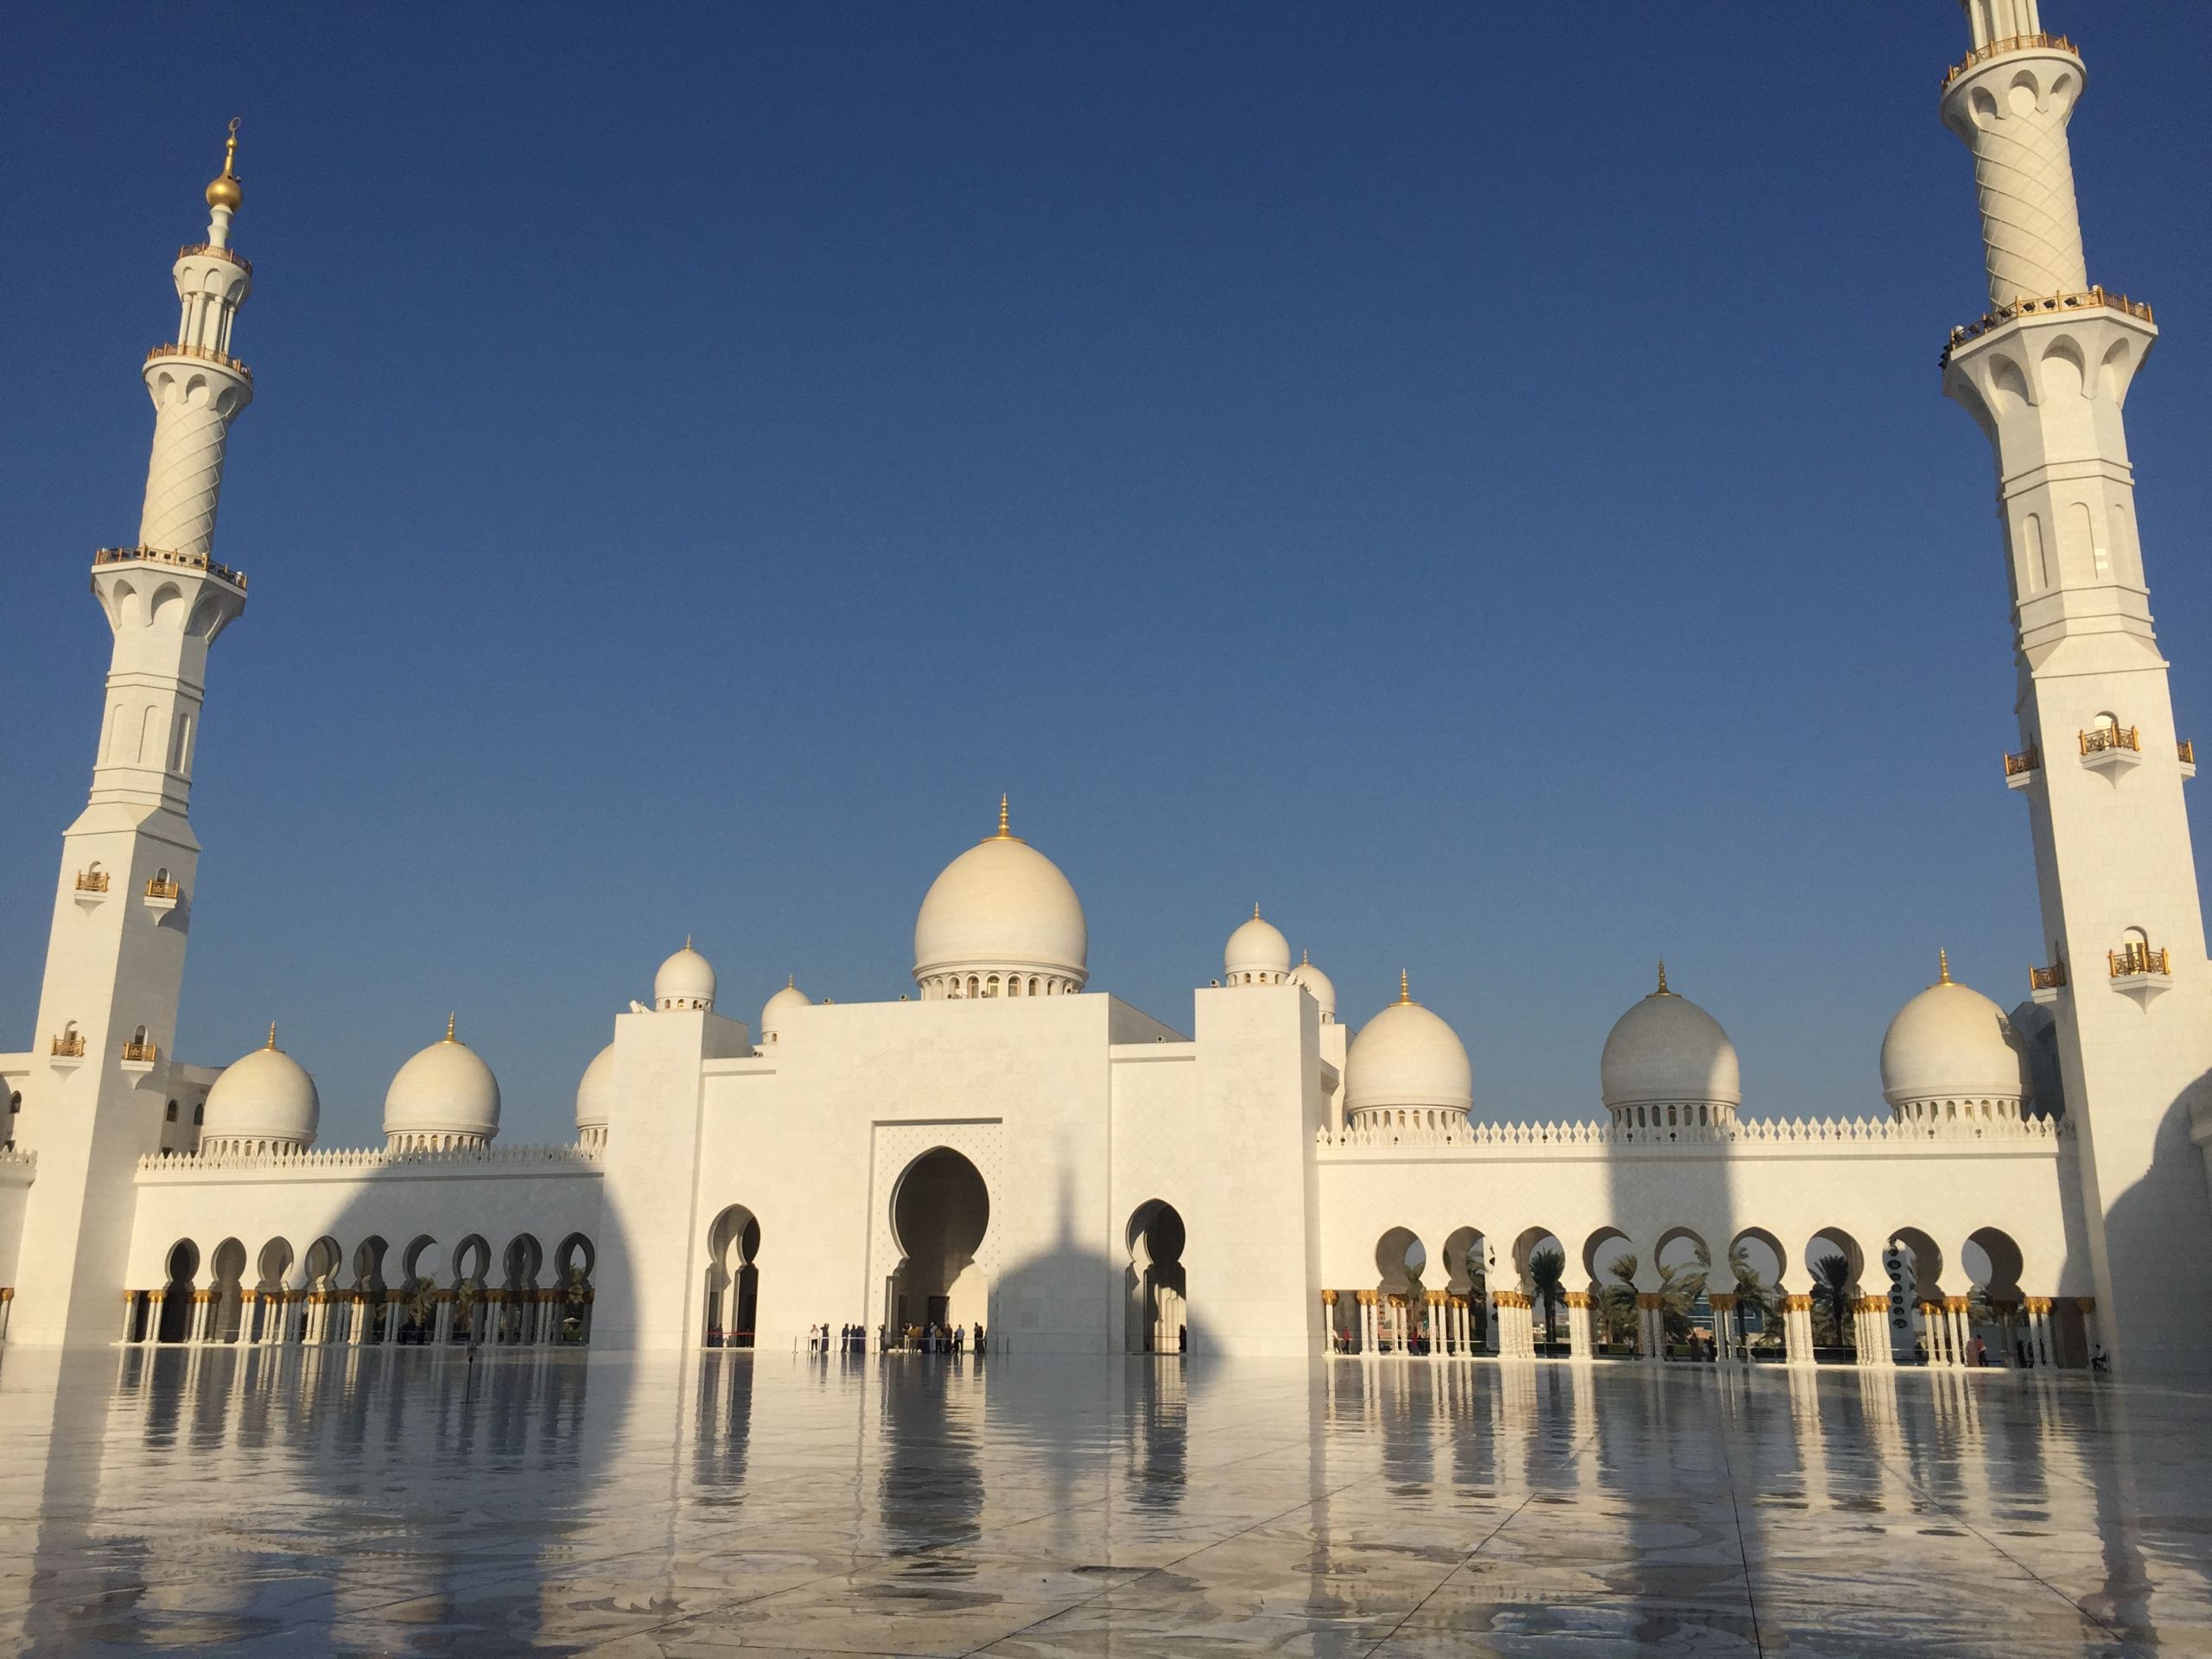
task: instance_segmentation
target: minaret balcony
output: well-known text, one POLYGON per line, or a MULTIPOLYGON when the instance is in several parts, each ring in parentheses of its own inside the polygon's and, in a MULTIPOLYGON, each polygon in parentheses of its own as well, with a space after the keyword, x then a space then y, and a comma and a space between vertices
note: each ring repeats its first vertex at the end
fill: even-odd
POLYGON ((126 1041, 122 1047, 121 1070, 126 1073, 142 1077, 151 1074, 158 1061, 158 1046, 152 1042, 126 1041))
POLYGON ((2045 1005, 2056 1002, 2059 992, 2068 985, 2067 972, 2063 960, 2055 960, 2050 966, 2031 968, 2031 997, 2035 1003, 2045 1005))
POLYGON ((181 883, 176 879, 157 875, 148 880, 143 901, 149 910, 163 915, 175 911, 181 899, 181 883))
POLYGON ((250 279, 252 274, 251 263, 233 249, 208 243, 181 246, 177 257, 181 259, 195 257, 210 257, 226 261, 243 270, 250 279))
POLYGON ((94 567, 134 563, 160 563, 199 571, 232 584, 242 593, 247 588, 246 574, 204 556, 143 547, 97 550, 93 561, 94 567))
POLYGON ((158 359, 171 357, 182 357, 210 362, 237 375, 251 385, 252 379, 251 371, 246 364, 223 353, 207 348, 171 342, 157 346, 149 352, 145 360, 149 363, 158 359))
POLYGON ((1948 69, 1942 79, 1942 87, 1947 91, 1959 78, 1979 65, 1997 57, 2024 50, 2048 50, 2063 52, 2078 59, 2081 54, 2067 36, 2038 32, 2012 35, 1991 41, 1971 50, 1965 59, 1948 69))
POLYGON ((2135 997, 2145 1005, 2152 997, 2171 987, 2171 950, 2163 947, 2154 949, 2141 942, 2132 942, 2119 950, 2107 952, 2111 988, 2135 997))
POLYGON ((2004 758, 2004 767, 2006 787, 2016 790, 2025 787, 2039 775, 2042 766, 2042 758, 2038 746, 2031 743, 2023 751, 2006 753, 2004 758))
POLYGON ((2082 765, 2116 781, 2120 775, 2141 761, 2139 728, 2110 725, 2094 728, 2077 734, 2082 765))
POLYGON ((79 906, 89 912, 105 900, 110 892, 111 876, 109 872, 97 868, 79 871, 75 878, 73 896, 79 906))
POLYGON ((84 1060, 86 1053, 86 1038, 73 1031, 53 1037, 50 1045, 50 1064, 54 1071, 66 1071, 73 1070, 84 1060))
POLYGON ((2152 308, 2148 303, 2133 302, 2127 295, 2110 295, 2098 284, 2085 291, 2037 297, 2022 297, 1990 311, 1973 323, 1953 327, 1940 362, 1946 366, 1962 346, 2023 317, 2101 308, 2115 310, 2156 327, 2152 308))
POLYGON ((2185 779, 2194 779, 2196 771, 2192 741, 2189 740, 2178 740, 2177 743, 2177 758, 2182 776, 2185 779))

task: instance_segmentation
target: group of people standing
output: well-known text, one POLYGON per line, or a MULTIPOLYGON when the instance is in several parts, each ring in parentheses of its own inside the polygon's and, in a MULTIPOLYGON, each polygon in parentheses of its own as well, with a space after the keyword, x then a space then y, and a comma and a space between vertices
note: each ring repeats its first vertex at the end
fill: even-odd
MULTIPOLYGON (((920 1325, 911 1325, 895 1333, 880 1325, 874 1331, 874 1351, 884 1354, 896 1351, 962 1356, 971 1351, 980 1357, 987 1352, 987 1330, 980 1321, 969 1327, 956 1324, 941 1325, 933 1321, 920 1325)), ((825 1323, 810 1325, 808 1354, 825 1357, 830 1354, 862 1355, 869 1351, 869 1334, 866 1326, 850 1323, 835 1330, 825 1323)))

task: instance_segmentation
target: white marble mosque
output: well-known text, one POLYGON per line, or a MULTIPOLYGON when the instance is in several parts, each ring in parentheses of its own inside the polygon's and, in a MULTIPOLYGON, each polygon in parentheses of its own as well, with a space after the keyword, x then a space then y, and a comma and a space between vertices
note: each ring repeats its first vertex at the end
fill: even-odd
POLYGON ((747 1021, 722 1006, 716 969, 687 943, 610 1022, 577 1091, 573 1143, 523 1147, 499 1140, 501 1093, 461 1012, 393 1077, 378 1147, 322 1145, 311 1058, 269 1044, 225 1065, 186 1063, 176 1024, 200 849, 188 817, 211 646, 245 611, 248 583, 213 547, 227 437, 255 389, 234 330, 254 275, 233 239, 243 200, 233 132, 202 238, 175 257, 176 330, 143 365, 156 423, 140 529, 92 559, 91 588, 114 636, 87 807, 65 832, 31 1047, 0 1058, 13 1116, 0 1170, 0 1295, 10 1346, 581 1345, 650 1351, 798 1347, 817 1325, 860 1327, 870 1349, 931 1326, 987 1327, 994 1353, 1401 1357, 1428 1364, 1711 1351, 1879 1370, 1916 1358, 2200 1374, 2212 1363, 2212 1305, 2176 1279, 2212 1253, 2212 984, 2183 790, 2194 772, 2152 627, 2121 406, 2158 336, 2151 309, 2088 280, 2066 136, 2087 70, 2029 0, 1967 0, 1971 51, 1944 80, 1940 113, 1972 154, 1986 251, 1988 313, 1944 342, 1941 385, 1989 436, 2016 640, 2019 747, 1990 784, 2016 790, 2030 822, 2050 953, 2011 1012, 1931 959, 1898 966, 1904 1004, 1880 1044, 1883 1098, 1847 1120, 1760 1116, 1721 1024, 1660 970, 1593 1057, 1599 1092, 1536 1122, 1484 1122, 1476 1065, 1411 972, 1379 1008, 1340 1008, 1326 950, 1224 895, 1223 962, 1190 964, 1192 1004, 1150 1014, 1090 983, 1078 892, 1002 801, 942 830, 950 860, 918 905, 911 995, 882 1002, 819 1002, 790 984, 747 1021))

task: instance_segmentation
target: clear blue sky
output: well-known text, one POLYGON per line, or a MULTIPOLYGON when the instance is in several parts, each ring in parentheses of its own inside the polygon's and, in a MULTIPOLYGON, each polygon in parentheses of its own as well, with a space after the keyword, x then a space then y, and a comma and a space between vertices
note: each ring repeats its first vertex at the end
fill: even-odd
MULTIPOLYGON (((1000 791, 1085 899, 1093 981, 1179 1025, 1255 899, 1334 976, 1354 1021, 1389 1000, 1400 965, 1467 1040, 1489 1116, 1592 1115, 1601 1039, 1659 957, 1737 1038, 1751 1110, 1878 1110, 1878 1039, 1947 943, 1960 976, 2012 1005, 2042 954, 2024 810, 1997 764, 2014 739, 2009 624, 1984 440, 1937 390, 1944 331, 1985 308, 1970 162, 1935 109, 1965 26, 1948 0, 1834 10, 1746 2, 1687 7, 20 8, 0 67, 16 288, 12 394, 0 404, 0 518, 11 587, 0 683, 0 1010, 29 1041, 58 843, 87 785, 109 637, 84 588, 90 551, 134 534, 151 422, 136 365, 174 326, 167 262, 200 235, 225 118, 244 116, 238 240, 258 282, 235 337, 259 391, 234 431, 216 551, 253 575, 251 609, 215 649, 193 816, 203 842, 182 1049, 211 1062, 252 1047, 271 1017, 322 1084, 327 1139, 370 1136, 390 1075, 454 1009, 505 1085, 508 1138, 565 1135, 575 1076, 687 931, 719 965, 727 1010, 747 1019, 788 971, 817 998, 889 999, 908 987, 912 912, 937 868, 989 828, 1000 791)), ((2212 520, 2212 270, 2205 8, 2046 0, 2091 71, 2074 139, 2093 277, 2153 301, 2168 333, 2128 404, 2146 556, 2184 733, 2212 736, 2212 630, 2201 526, 2212 520)))

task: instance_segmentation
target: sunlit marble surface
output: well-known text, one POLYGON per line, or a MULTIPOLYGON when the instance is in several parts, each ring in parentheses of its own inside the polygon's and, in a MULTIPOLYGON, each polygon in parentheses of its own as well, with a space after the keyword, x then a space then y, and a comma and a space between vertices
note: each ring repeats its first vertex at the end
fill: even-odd
POLYGON ((453 1355, 378 1349, 251 1351, 0 1352, 0 1647, 9 1651, 717 1654, 1463 1656, 1492 1653, 2212 1653, 2212 1398, 2039 1373, 1744 1373, 1707 1366, 1132 1360, 856 1360, 721 1354, 681 1362, 570 1353, 453 1355))

